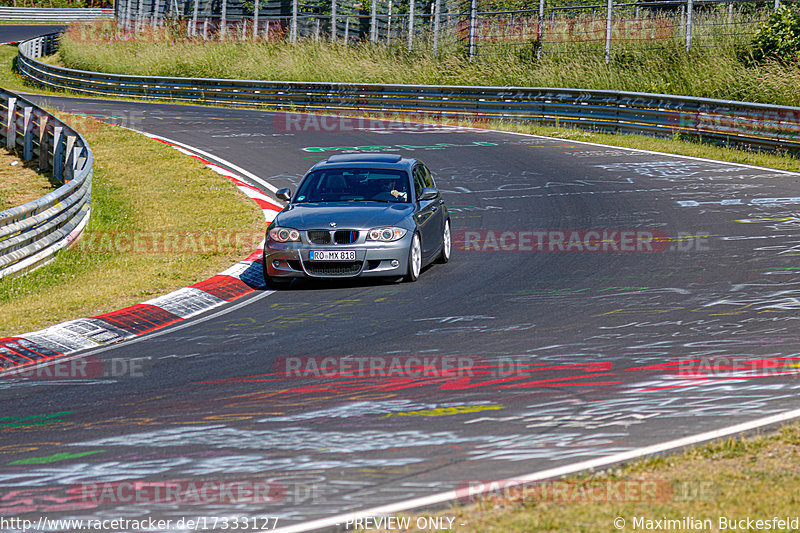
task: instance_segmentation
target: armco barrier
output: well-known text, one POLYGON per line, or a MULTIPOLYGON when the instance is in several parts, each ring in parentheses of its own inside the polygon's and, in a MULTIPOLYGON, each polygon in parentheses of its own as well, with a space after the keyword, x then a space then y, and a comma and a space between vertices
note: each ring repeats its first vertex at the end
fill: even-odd
POLYGON ((0 7, 0 21, 7 22, 58 22, 60 23, 83 20, 114 19, 114 9, 87 8, 35 8, 13 7, 0 7))
POLYGON ((469 123, 485 123, 491 120, 528 121, 549 125, 563 125, 608 132, 648 134, 657 136, 692 135, 729 144, 771 150, 800 150, 800 108, 681 96, 615 91, 524 87, 490 87, 368 84, 149 77, 80 71, 42 63, 35 58, 57 51, 57 34, 52 34, 25 41, 19 47, 18 66, 21 73, 31 81, 47 87, 87 94, 175 100, 200 103, 272 108, 330 114, 360 112, 454 120, 469 123))
POLYGON ((0 111, 2 118, 0 129, 0 141, 8 150, 17 150, 23 160, 35 162, 41 171, 51 171, 54 179, 63 184, 41 198, 18 207, 0 212, 0 278, 39 266, 51 258, 59 250, 67 246, 78 237, 89 218, 93 159, 92 153, 84 138, 77 132, 42 109, 18 95, 0 89, 0 111))

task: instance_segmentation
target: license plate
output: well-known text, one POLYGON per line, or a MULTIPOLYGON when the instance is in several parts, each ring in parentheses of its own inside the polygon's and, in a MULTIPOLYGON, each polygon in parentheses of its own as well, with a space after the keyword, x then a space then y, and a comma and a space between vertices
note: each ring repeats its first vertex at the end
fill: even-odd
POLYGON ((336 250, 332 251, 309 251, 309 259, 312 261, 354 261, 356 258, 356 252, 353 250, 336 250))

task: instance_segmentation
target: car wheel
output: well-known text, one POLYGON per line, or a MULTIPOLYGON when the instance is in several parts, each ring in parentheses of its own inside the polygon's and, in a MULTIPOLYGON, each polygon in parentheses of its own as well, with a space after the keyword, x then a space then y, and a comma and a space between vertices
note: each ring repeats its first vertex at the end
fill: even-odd
POLYGON ((273 277, 268 275, 268 270, 266 260, 265 258, 262 258, 262 267, 265 286, 267 289, 276 290, 287 287, 291 283, 291 279, 285 280, 278 278, 273 277))
POLYGON ((445 222, 442 238, 442 249, 436 261, 440 263, 445 263, 449 262, 451 254, 451 232, 450 221, 448 218, 445 222))
POLYGON ((413 282, 418 279, 422 265, 422 256, 420 239, 419 234, 415 233, 412 240, 409 250, 408 265, 407 273, 405 279, 409 282, 413 282))

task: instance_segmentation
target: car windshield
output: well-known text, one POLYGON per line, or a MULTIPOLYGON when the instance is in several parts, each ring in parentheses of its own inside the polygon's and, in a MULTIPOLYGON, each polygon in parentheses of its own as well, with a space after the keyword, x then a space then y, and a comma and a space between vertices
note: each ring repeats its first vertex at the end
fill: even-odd
POLYGON ((399 170, 358 168, 354 169, 344 168, 318 170, 310 173, 303 181, 294 198, 294 203, 338 202, 349 201, 405 203, 409 203, 409 182, 406 172, 399 170))

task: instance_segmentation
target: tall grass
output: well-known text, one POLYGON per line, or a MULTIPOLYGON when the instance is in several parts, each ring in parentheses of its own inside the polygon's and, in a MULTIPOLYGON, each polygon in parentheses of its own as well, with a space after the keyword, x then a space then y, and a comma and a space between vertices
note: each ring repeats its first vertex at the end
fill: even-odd
POLYGON ((108 24, 71 25, 62 43, 58 59, 64 65, 78 69, 147 75, 278 80, 513 86, 538 86, 622 90, 689 95, 800 106, 800 67, 775 63, 752 65, 747 60, 748 46, 758 22, 766 13, 734 13, 707 11, 697 15, 692 49, 686 52, 680 20, 675 15, 653 14, 649 16, 671 24, 672 32, 655 40, 628 34, 613 42, 610 60, 606 65, 603 39, 580 42, 545 41, 540 59, 535 52, 535 43, 482 42, 476 60, 467 59, 463 42, 450 35, 438 56, 434 56, 427 44, 410 53, 399 39, 392 45, 303 40, 294 46, 285 42, 224 41, 189 38, 177 27, 127 34, 108 24))

